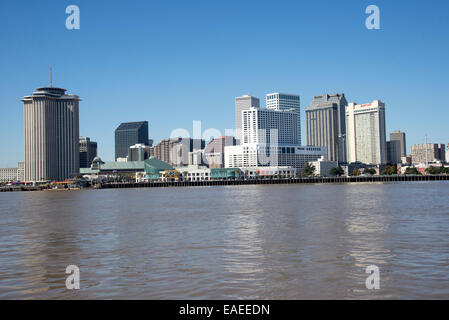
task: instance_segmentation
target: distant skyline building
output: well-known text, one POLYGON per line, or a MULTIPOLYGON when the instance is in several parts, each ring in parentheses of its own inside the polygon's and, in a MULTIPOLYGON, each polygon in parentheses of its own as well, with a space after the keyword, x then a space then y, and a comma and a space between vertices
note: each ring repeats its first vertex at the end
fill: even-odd
POLYGON ((160 141, 155 145, 151 148, 151 156, 154 156, 156 159, 170 163, 170 152, 172 143, 181 140, 178 138, 172 138, 170 139, 164 139, 160 141))
POLYGON ((91 164, 93 160, 97 155, 97 142, 91 141, 89 137, 80 137, 79 140, 79 158, 80 168, 90 168, 91 164))
POLYGON ((170 164, 174 166, 185 166, 189 165, 189 153, 202 150, 205 146, 205 141, 201 139, 194 139, 187 137, 184 138, 180 138, 176 141, 172 141, 170 145, 170 164))
POLYGON ((136 144, 129 147, 128 152, 127 161, 143 161, 149 158, 150 156, 150 146, 143 144, 136 144))
POLYGON ((17 175, 17 180, 20 181, 24 181, 25 179, 25 167, 24 162, 18 162, 17 175))
POLYGON ((285 110, 279 110, 263 108, 251 108, 242 112, 243 136, 242 135, 243 144, 250 143, 276 144, 285 145, 300 145, 300 136, 298 133, 299 114, 291 109, 285 110))
POLYGON ((346 124, 347 146, 347 158, 349 163, 356 162, 361 162, 367 164, 387 164, 386 130, 385 128, 385 104, 379 100, 375 100, 370 103, 359 105, 355 103, 350 103, 346 108, 346 124))
POLYGON ((236 143, 239 144, 241 143, 242 135, 242 111, 247 110, 253 107, 259 108, 260 106, 260 101, 258 98, 248 95, 242 95, 244 96, 236 97, 235 100, 235 119, 236 139, 236 143))
POLYGON ((395 132, 390 133, 390 141, 398 141, 399 143, 399 153, 400 157, 405 157, 407 154, 406 140, 406 136, 405 132, 397 131, 393 131, 395 132))
POLYGON ((80 98, 76 95, 70 95, 66 94, 66 89, 51 87, 38 88, 29 96, 25 96, 22 100, 24 103, 24 124, 25 158, 24 164, 25 168, 25 181, 33 181, 61 180, 79 173, 79 104, 80 98))
POLYGON ((149 134, 149 130, 148 121, 142 121, 138 122, 129 122, 121 123, 115 131, 115 159, 120 158, 125 158, 128 154, 128 148, 133 145, 138 144, 142 144, 149 145, 149 140, 148 136, 149 134))
POLYGON ((446 149, 445 160, 447 162, 449 162, 449 144, 448 144, 446 149))
POLYGON ((346 132, 345 109, 348 103, 343 93, 341 94, 326 94, 315 96, 309 107, 306 108, 306 121, 307 145, 312 146, 323 146, 327 147, 329 161, 333 161, 346 162, 346 132))
POLYGON ((0 182, 8 182, 17 181, 18 179, 18 168, 0 168, 0 182))
POLYGON ((314 161, 323 156, 327 156, 326 147, 304 147, 300 145, 300 135, 297 130, 300 130, 299 100, 299 96, 274 93, 267 95, 267 108, 250 107, 250 108, 242 111, 242 139, 240 145, 225 147, 225 168, 231 168, 236 167, 240 168, 271 167, 288 167, 300 169, 310 161, 314 161))
POLYGON ((423 164, 435 162, 445 162, 446 158, 445 145, 441 144, 428 143, 426 144, 412 145, 411 148, 412 164, 416 165, 417 164, 423 164))
POLYGON ((232 146, 236 145, 236 139, 232 136, 222 136, 217 138, 212 139, 207 145, 204 152, 205 162, 208 164, 209 168, 224 168, 224 150, 226 146, 232 146))
POLYGON ((24 181, 24 162, 18 162, 18 167, 16 168, 0 168, 0 182, 23 181, 24 181))
POLYGON ((390 134, 390 141, 387 141, 387 157, 388 163, 396 164, 401 163, 402 163, 402 158, 407 156, 406 155, 406 142, 405 133, 400 131, 395 131, 391 133, 390 134))
POLYGON ((300 112, 300 95, 289 94, 274 92, 275 93, 270 93, 266 95, 266 108, 269 109, 279 111, 287 111, 296 113, 298 117, 297 130, 298 139, 298 143, 300 146, 302 142, 301 139, 301 125, 300 121, 301 117, 300 112))
POLYGON ((205 145, 205 141, 201 139, 194 139, 187 137, 183 138, 180 137, 176 138, 163 139, 150 149, 150 154, 159 160, 167 162, 174 166, 185 166, 189 165, 190 157, 190 153, 204 149, 205 145))

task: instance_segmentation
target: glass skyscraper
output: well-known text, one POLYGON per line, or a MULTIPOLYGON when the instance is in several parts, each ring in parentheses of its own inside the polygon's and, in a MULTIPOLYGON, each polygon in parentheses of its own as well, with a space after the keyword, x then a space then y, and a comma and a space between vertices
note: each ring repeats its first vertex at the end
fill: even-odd
POLYGON ((123 158, 127 157, 129 147, 136 144, 141 144, 148 145, 149 142, 148 135, 149 130, 148 121, 143 121, 139 122, 133 122, 121 123, 115 131, 115 159, 119 158, 123 158))

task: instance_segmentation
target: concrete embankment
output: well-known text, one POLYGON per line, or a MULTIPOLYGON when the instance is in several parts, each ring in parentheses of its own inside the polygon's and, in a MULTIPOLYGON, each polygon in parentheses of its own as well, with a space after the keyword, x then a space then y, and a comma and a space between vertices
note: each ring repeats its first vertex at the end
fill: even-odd
POLYGON ((323 177, 309 178, 287 179, 259 179, 237 180, 217 180, 203 181, 157 182, 127 183, 106 183, 101 185, 100 188, 106 189, 113 188, 126 188, 177 187, 200 186, 216 186, 239 185, 275 184, 303 184, 326 183, 368 183, 391 182, 425 181, 445 181, 449 180, 449 175, 429 175, 427 176, 386 176, 342 177, 323 177))

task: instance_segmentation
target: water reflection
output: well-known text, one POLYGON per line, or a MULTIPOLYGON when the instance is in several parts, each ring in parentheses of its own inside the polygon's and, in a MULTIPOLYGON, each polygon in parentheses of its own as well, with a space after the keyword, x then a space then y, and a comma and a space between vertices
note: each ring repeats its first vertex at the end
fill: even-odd
POLYGON ((446 182, 430 183, 279 186, 258 186, 106 190, 71 192, 57 191, 0 193, 0 298, 44 299, 49 298, 73 299, 78 298, 220 299, 266 299, 445 298, 449 295, 449 278, 447 271, 449 256, 449 207, 446 200, 449 193, 446 182), (71 263, 81 268, 81 290, 71 292, 65 288, 65 267, 71 263), (381 290, 372 291, 365 289, 365 267, 371 264, 379 265, 381 273, 381 290))

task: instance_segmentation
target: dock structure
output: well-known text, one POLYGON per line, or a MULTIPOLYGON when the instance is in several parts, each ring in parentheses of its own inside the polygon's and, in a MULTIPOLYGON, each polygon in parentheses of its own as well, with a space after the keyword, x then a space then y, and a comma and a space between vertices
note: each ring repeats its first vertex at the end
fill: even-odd
POLYGON ((414 176, 410 175, 408 176, 365 176, 343 177, 315 177, 288 179, 250 179, 242 180, 238 179, 222 180, 194 181, 162 181, 131 183, 108 183, 102 184, 99 188, 103 189, 120 188, 141 188, 164 187, 177 187, 200 186, 217 186, 240 185, 257 185, 280 184, 307 184, 330 183, 371 183, 394 182, 427 181, 445 181, 449 180, 449 175, 426 175, 422 176, 418 175, 414 176))

